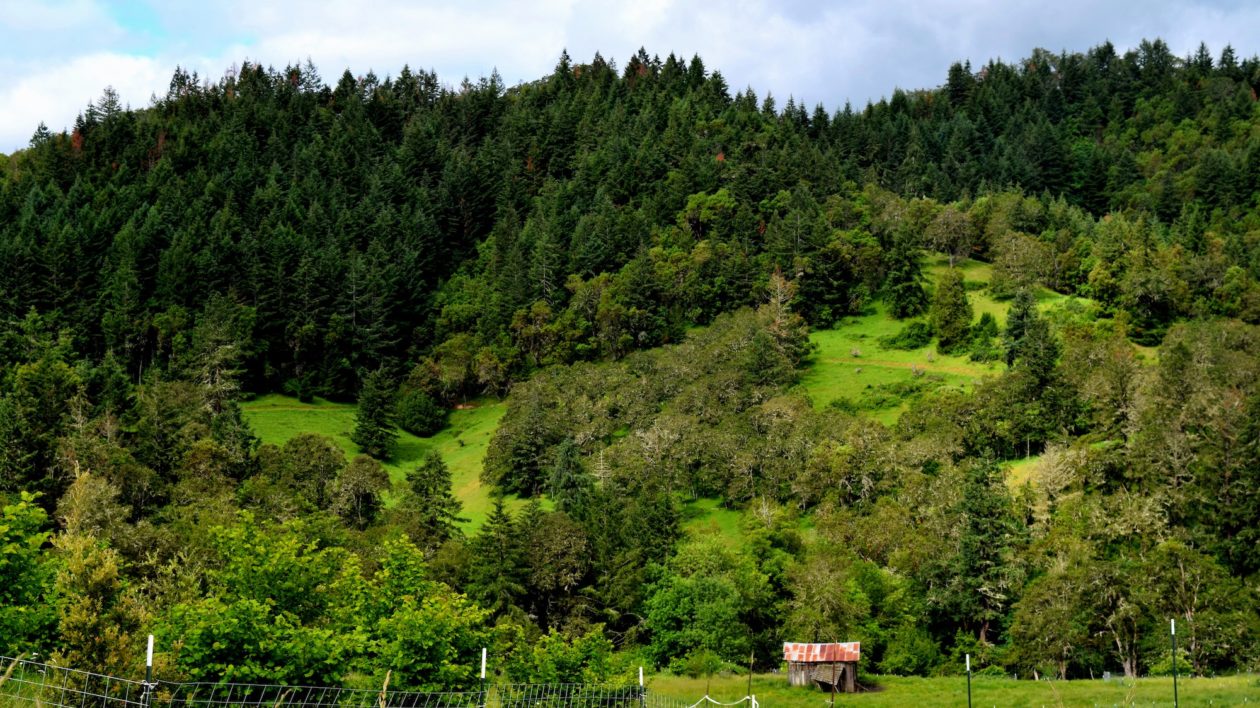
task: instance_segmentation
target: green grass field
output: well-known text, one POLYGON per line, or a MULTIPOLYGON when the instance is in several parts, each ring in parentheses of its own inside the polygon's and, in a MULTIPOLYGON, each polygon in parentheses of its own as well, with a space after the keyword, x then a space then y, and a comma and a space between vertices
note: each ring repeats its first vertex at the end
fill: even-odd
MULTIPOLYGON (((491 399, 475 401, 471 407, 452 411, 448 427, 431 437, 423 439, 400 430, 394 456, 385 466, 395 484, 404 480, 407 471, 417 466, 430 449, 436 449, 451 469, 453 491, 463 505, 462 515, 469 520, 463 526, 469 532, 483 523, 492 506, 490 491, 479 481, 483 459, 491 437, 507 407, 505 403, 491 399)), ((333 440, 351 457, 361 452, 350 439, 356 408, 354 404, 334 403, 318 399, 311 403, 304 403, 295 398, 274 394, 260 397, 242 404, 245 417, 263 442, 280 445, 300 433, 317 433, 333 440)))
MULTIPOLYGON (((987 677, 972 677, 973 706, 1009 708, 1036 708, 1055 706, 1173 706, 1172 678, 1144 678, 1132 683, 1118 680, 1029 681, 987 677)), ((860 683, 874 690, 865 693, 836 695, 836 705, 875 708, 906 706, 917 708, 967 706, 966 682, 964 677, 931 678, 863 676, 860 683)), ((1243 675, 1217 678, 1181 678, 1178 685, 1180 706, 1235 706, 1260 704, 1260 677, 1243 675)), ((711 680, 661 675, 648 680, 648 691, 693 703, 708 692, 713 699, 724 702, 735 701, 747 694, 748 676, 715 677, 711 680)), ((753 676, 752 691, 764 708, 825 708, 832 696, 814 688, 789 688, 784 674, 761 674, 753 676)))
MULTIPOLYGON (((998 373, 1004 368, 1001 364, 973 362, 966 356, 942 355, 936 351, 936 342, 912 351, 883 348, 879 342, 879 338, 896 334, 911 320, 899 321, 890 316, 883 302, 875 301, 862 316, 847 318, 834 329, 814 331, 810 339, 817 347, 812 364, 801 378, 800 386, 820 408, 842 398, 857 402, 865 394, 877 393, 880 387, 914 381, 914 368, 924 372, 931 385, 969 388, 982 377, 998 373)), ((964 260, 957 263, 970 287, 968 297, 977 321, 985 312, 993 315, 1000 327, 1004 325, 1010 302, 993 299, 987 289, 992 277, 992 265, 974 260, 964 260)), ((1039 287, 1036 294, 1039 307, 1044 310, 1075 300, 1084 303, 1088 302, 1039 287)), ((907 407, 907 402, 863 413, 887 424, 893 423, 907 407)), ((930 281, 935 282, 949 267, 947 257, 933 256, 926 260, 924 271, 930 281)))
MULTIPOLYGON (((813 331, 810 338, 816 347, 813 362, 801 379, 801 387, 820 408, 842 398, 855 401, 885 385, 912 382, 916 368, 932 378, 937 385, 967 388, 980 378, 1000 370, 997 364, 972 362, 965 356, 942 355, 937 352, 935 342, 916 350, 887 349, 880 345, 878 339, 898 333, 908 321, 897 320, 890 316, 884 303, 877 301, 861 316, 847 318, 834 329, 813 331)), ((993 312, 1003 322, 1007 305, 991 299, 980 289, 968 293, 977 317, 983 312, 993 312)), ((966 280, 987 283, 992 270, 988 264, 969 260, 960 263, 966 280)), ((906 407, 904 403, 864 413, 884 423, 893 423, 906 407)), ((926 272, 933 281, 949 266, 943 258, 930 260, 926 272)))
POLYGON ((722 507, 720 499, 710 498, 701 498, 683 505, 682 514, 683 518, 682 527, 685 532, 692 535, 715 534, 734 547, 739 547, 746 543, 742 528, 742 512, 722 507))

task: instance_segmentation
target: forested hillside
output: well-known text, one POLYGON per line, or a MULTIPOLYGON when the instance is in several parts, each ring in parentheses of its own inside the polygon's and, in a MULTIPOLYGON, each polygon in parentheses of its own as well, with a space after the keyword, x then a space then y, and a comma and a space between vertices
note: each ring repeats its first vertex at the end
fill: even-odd
POLYGON ((0 161, 0 552, 0 653, 35 650, 84 669, 131 672, 142 633, 157 632, 169 677, 363 685, 439 689, 471 685, 477 648, 489 644, 511 680, 596 680, 639 661, 696 674, 724 664, 774 666, 780 641, 861 640, 865 671, 916 675, 955 671, 964 652, 995 670, 1077 677, 1166 671, 1166 620, 1177 617, 1187 664, 1200 675, 1257 667, 1260 650, 1260 60, 1201 50, 1181 59, 1156 39, 1121 55, 1107 43, 1082 54, 1035 51, 1023 62, 950 66, 943 84, 862 107, 814 107, 731 86, 701 61, 638 54, 623 66, 562 56, 551 76, 509 88, 495 76, 450 87, 427 71, 323 80, 311 65, 275 69, 246 64, 214 81, 176 70, 166 95, 131 111, 108 89, 65 134, 37 129, 28 148, 0 161), (240 403, 263 393, 356 404, 354 430, 252 430, 240 403), (426 440, 446 427, 451 408, 483 405, 504 398, 506 410, 478 461, 452 431, 400 471, 396 427, 426 440), (457 454, 463 480, 475 464, 499 501, 467 535, 450 467, 457 454), (742 523, 710 533, 692 514, 716 504, 742 523))

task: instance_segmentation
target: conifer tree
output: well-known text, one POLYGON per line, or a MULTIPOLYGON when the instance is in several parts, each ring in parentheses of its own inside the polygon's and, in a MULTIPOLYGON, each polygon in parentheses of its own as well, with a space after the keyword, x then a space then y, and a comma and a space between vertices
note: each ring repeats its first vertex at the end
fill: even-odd
POLYGON ((886 275, 884 283, 885 299, 894 317, 901 319, 912 317, 921 314, 927 309, 928 297, 922 285, 923 278, 919 261, 919 249, 907 237, 895 238, 885 257, 886 275))
POLYGON ((378 459, 387 460, 391 455, 397 434, 394 428, 393 413, 394 413, 393 390, 386 373, 382 370, 377 370, 366 377, 360 394, 355 426, 351 439, 366 453, 378 459))
POLYGON ((978 640, 986 643, 997 636, 993 626, 1002 620, 1010 606, 1012 591, 1022 584, 1022 571, 1015 561, 1015 551, 1022 538, 1022 527, 1014 513, 1010 496, 1001 480, 1001 471, 993 460, 978 460, 966 470, 966 481, 958 511, 965 524, 960 537, 958 554, 954 561, 951 600, 959 621, 975 629, 978 640))
POLYGON ((934 295, 929 315, 930 323, 939 340, 939 346, 942 352, 952 351, 967 341, 972 317, 972 309, 967 297, 961 271, 957 269, 949 269, 940 280, 934 295))
POLYGON ((416 540, 419 544, 436 547, 457 533, 457 524, 465 519, 458 517, 462 506, 452 493, 451 472, 438 451, 432 449, 417 468, 407 473, 407 480, 412 504, 417 515, 417 532, 422 538, 416 540))
POLYGON ((1007 323, 1002 337, 1005 354, 1005 360, 1008 366, 1012 366, 1017 355, 1018 349, 1024 339, 1030 322, 1037 318, 1035 301, 1030 291, 1026 288, 1020 290, 1016 295, 1007 316, 1007 323))
POLYGON ((473 540, 472 546, 475 556, 482 560, 471 568, 468 588, 469 594, 483 606, 492 610, 498 615, 506 614, 514 607, 525 591, 526 569, 524 565, 518 524, 506 509, 502 499, 497 499, 483 527, 473 540))
POLYGON ((582 463, 580 447, 571 439, 566 439, 557 448, 549 480, 548 493, 555 503, 558 510, 570 511, 585 504, 593 485, 589 474, 582 463))

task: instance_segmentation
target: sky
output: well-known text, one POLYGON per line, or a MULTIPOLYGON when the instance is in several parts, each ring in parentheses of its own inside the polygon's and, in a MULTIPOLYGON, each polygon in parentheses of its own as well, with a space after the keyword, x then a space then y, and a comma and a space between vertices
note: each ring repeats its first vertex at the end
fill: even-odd
POLYGON ((810 107, 820 102, 832 110, 848 101, 859 107, 894 90, 940 86, 951 62, 969 59, 975 67, 993 58, 1019 60, 1035 49, 1083 51, 1109 39, 1121 52, 1147 38, 1161 37, 1183 57, 1206 41, 1214 56, 1228 43, 1242 56, 1257 54, 1260 3, 1228 0, 1145 0, 1141 2, 1085 0, 841 0, 834 2, 802 0, 466 0, 434 1, 202 0, 0 0, 0 154, 24 147, 41 121, 55 131, 71 126, 76 116, 109 85, 134 109, 149 105, 152 96, 164 94, 176 65, 214 79, 244 60, 278 67, 312 60, 326 82, 334 83, 341 73, 395 75, 404 66, 435 70, 448 85, 498 71, 509 86, 547 74, 565 49, 577 62, 588 61, 597 51, 620 66, 640 47, 657 56, 700 54, 709 70, 720 70, 734 91, 751 85, 760 97, 771 91, 782 106, 790 95, 810 107))

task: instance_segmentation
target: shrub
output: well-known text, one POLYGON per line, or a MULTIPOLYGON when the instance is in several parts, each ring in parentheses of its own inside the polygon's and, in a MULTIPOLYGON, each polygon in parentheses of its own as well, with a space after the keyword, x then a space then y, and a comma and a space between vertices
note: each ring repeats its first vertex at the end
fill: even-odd
POLYGON ((919 321, 914 321, 902 328, 897 334, 879 338, 880 344, 886 348, 904 350, 915 350, 928 345, 933 337, 931 327, 926 323, 919 321))
POLYGON ((906 626, 894 631, 879 667, 883 672, 896 675, 926 675, 941 662, 942 655, 938 646, 927 631, 920 627, 906 626))
POLYGON ((428 437, 441 430, 447 424, 448 410, 422 390, 406 390, 399 395, 396 405, 396 422, 403 430, 421 437, 428 437))

